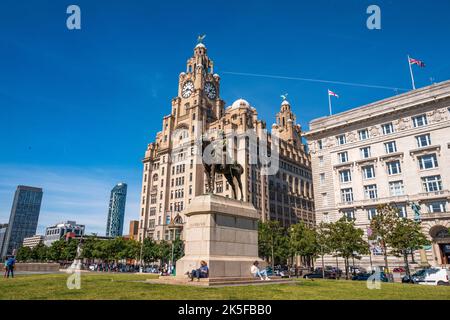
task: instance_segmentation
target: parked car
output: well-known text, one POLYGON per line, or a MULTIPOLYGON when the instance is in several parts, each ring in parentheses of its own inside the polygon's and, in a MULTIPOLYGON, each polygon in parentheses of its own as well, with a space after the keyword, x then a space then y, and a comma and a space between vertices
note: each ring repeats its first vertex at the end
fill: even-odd
POLYGON ((411 278, 405 275, 402 279, 402 283, 412 283, 426 285, 450 285, 449 279, 450 277, 450 270, 444 268, 434 267, 432 268, 422 269, 411 275, 411 278))
MULTIPOLYGON (((314 272, 310 273, 304 275, 303 278, 308 279, 319 278, 323 278, 323 273, 321 268, 317 268, 314 272)), ((325 279, 336 279, 336 272, 328 271, 330 270, 325 270, 325 279)))
MULTIPOLYGON (((363 272, 364 273, 360 273, 352 277, 352 280, 359 281, 365 281, 369 280, 369 276, 370 277, 375 273, 371 273, 363 272)), ((382 282, 388 282, 388 279, 385 273, 384 272, 380 272, 380 279, 378 279, 382 282)))
POLYGON ((365 268, 357 266, 349 266, 349 272, 352 273, 358 274, 361 273, 365 273, 368 271, 365 268))
POLYGON ((402 273, 406 272, 405 268, 401 267, 395 267, 397 268, 393 268, 393 272, 396 273, 402 273))

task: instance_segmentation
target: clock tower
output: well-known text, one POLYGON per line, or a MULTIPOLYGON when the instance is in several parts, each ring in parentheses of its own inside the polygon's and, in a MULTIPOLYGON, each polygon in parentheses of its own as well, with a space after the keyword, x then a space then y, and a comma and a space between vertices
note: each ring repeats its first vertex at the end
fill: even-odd
POLYGON ((224 108, 224 102, 220 97, 220 79, 219 75, 214 73, 214 63, 207 55, 207 49, 200 39, 194 50, 194 55, 188 59, 185 72, 181 72, 179 76, 178 96, 172 99, 172 115, 174 118, 174 123, 175 127, 183 123, 190 122, 190 126, 200 126, 204 131, 208 126, 208 124, 219 119, 223 116, 224 108))

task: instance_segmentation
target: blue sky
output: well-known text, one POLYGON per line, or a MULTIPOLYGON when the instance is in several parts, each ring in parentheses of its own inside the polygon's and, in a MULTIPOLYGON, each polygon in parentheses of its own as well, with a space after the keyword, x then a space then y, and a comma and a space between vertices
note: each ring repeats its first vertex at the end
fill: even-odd
POLYGON ((146 146, 160 129, 162 116, 170 113, 170 101, 177 93, 178 73, 185 70, 185 62, 191 55, 198 34, 206 33, 205 45, 222 79, 221 95, 228 105, 242 96, 258 109, 259 117, 272 124, 280 103, 280 94, 287 92, 299 123, 306 129, 310 120, 328 114, 327 88, 337 92, 341 97, 333 100, 333 110, 338 112, 397 94, 392 90, 274 78, 234 75, 229 72, 321 79, 409 89, 411 85, 406 55, 425 60, 426 69, 415 69, 417 87, 450 79, 449 40, 450 23, 448 19, 450 4, 448 0, 422 1, 334 1, 330 0, 304 1, 132 1, 107 1, 1 0, 0 18, 0 222, 7 222, 16 185, 23 184, 44 187, 44 195, 38 231, 42 232, 44 226, 65 219, 74 219, 87 225, 89 231, 104 234, 109 192, 116 182, 125 181, 129 186, 126 219, 138 218, 141 162, 146 146), (70 31, 66 27, 66 7, 75 3, 81 7, 81 30, 70 31), (381 7, 381 30, 367 30, 366 25, 366 7, 375 3, 381 7))

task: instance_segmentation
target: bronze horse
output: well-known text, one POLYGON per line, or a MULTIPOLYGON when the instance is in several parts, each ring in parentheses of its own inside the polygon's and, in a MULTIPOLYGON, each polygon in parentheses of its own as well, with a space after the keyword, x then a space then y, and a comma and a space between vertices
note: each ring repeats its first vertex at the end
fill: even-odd
MULTIPOLYGON (((204 168, 207 178, 207 193, 214 193, 215 177, 215 173, 221 174, 225 177, 228 183, 232 187, 233 195, 234 199, 237 199, 236 188, 234 181, 235 177, 240 190, 241 197, 241 201, 243 201, 243 189, 241 180, 241 176, 244 171, 243 167, 235 160, 233 164, 224 164, 216 163, 208 164, 202 159, 203 164, 204 168)), ((208 140, 202 140, 202 155, 203 157, 205 149, 212 143, 208 140)), ((215 150, 212 152, 215 153, 215 150)))

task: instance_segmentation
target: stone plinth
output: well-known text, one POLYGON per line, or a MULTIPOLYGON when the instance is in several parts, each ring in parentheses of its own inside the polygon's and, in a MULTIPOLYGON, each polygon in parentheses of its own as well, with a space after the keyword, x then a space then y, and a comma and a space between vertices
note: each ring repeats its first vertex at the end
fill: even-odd
POLYGON ((258 223, 259 217, 255 208, 249 203, 210 194, 196 197, 185 210, 186 222, 184 228, 185 256, 176 262, 176 276, 183 276, 188 271, 199 268, 201 260, 205 260, 208 264, 210 272, 209 278, 234 277, 251 277, 250 268, 254 261, 258 260, 263 268, 264 262, 258 256, 258 223))

